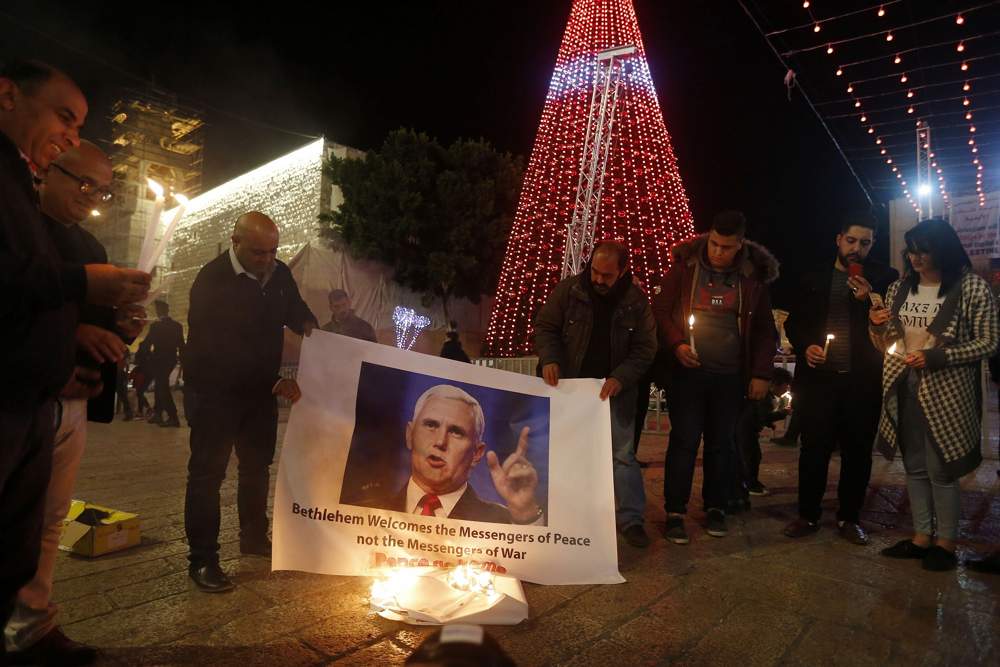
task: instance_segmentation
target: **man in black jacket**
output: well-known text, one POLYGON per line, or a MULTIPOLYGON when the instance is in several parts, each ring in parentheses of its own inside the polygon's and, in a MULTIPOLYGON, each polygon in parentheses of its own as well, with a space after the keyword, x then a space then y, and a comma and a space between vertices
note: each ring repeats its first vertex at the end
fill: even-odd
POLYGON ((818 531, 822 499, 826 489, 828 468, 832 452, 839 444, 841 464, 837 518, 839 534, 849 542, 863 546, 869 539, 858 522, 871 474, 873 446, 881 404, 882 354, 871 344, 868 334, 868 312, 872 293, 883 298, 889 285, 898 278, 898 271, 867 258, 874 242, 876 221, 870 214, 847 217, 836 239, 837 258, 831 267, 803 276, 784 328, 796 354, 795 393, 802 434, 802 446, 799 463, 799 517, 785 528, 784 534, 795 539, 818 531))
POLYGON ((188 318, 188 340, 182 360, 187 390, 192 392, 190 456, 185 507, 185 527, 189 546, 190 576, 203 592, 222 592, 234 587, 219 565, 220 489, 233 446, 239 460, 238 501, 241 553, 271 556, 266 510, 270 467, 274 454, 277 425, 277 395, 295 403, 301 395, 296 381, 279 377, 285 327, 307 337, 317 324, 315 317, 303 301, 288 266, 276 259, 279 235, 276 223, 260 212, 248 212, 236 220, 231 249, 202 267, 192 285, 188 318))
POLYGON ((617 528, 628 543, 639 548, 649 546, 649 539, 644 529, 645 496, 642 475, 633 446, 637 383, 652 363, 657 349, 656 328, 648 298, 633 282, 631 272, 627 270, 628 250, 616 241, 603 241, 594 248, 590 262, 580 274, 566 278, 555 287, 535 319, 535 344, 544 381, 554 387, 560 378, 595 378, 605 380, 599 396, 603 400, 610 398, 612 449, 617 528))
POLYGON ((0 289, 5 297, 0 303, 2 364, 8 379, 0 391, 0 532, 6 545, 0 551, 0 621, 5 627, 18 590, 34 576, 38 561, 46 485, 48 480, 55 420, 55 397, 70 382, 75 390, 85 390, 73 379, 75 348, 73 334, 76 323, 75 301, 86 301, 111 305, 142 299, 148 289, 149 276, 136 271, 124 271, 108 265, 63 265, 42 221, 34 185, 34 175, 44 173, 55 158, 79 142, 79 132, 88 111, 86 101, 76 84, 62 73, 42 63, 17 61, 0 65, 0 289))
MULTIPOLYGON (((77 394, 65 391, 60 394, 61 421, 53 444, 51 472, 46 492, 41 552, 33 579, 20 589, 14 614, 5 629, 7 646, 16 649, 19 660, 49 664, 78 664, 94 657, 94 650, 67 639, 56 624, 57 608, 51 602, 56 556, 62 524, 69 509, 76 477, 85 446, 88 420, 109 421, 113 417, 117 363, 124 357, 126 341, 131 341, 142 329, 141 323, 131 318, 143 309, 139 306, 112 308, 85 304, 79 307, 79 322, 76 328, 77 364, 95 371, 100 366, 102 382, 91 391, 77 394)), ((91 217, 91 211, 108 203, 111 199, 112 167, 106 155, 92 143, 82 140, 80 146, 64 152, 52 164, 40 189, 43 219, 62 261, 70 263, 107 263, 104 247, 78 223, 91 217)))
POLYGON ((148 353, 149 365, 153 375, 154 384, 154 405, 153 414, 148 421, 163 427, 179 427, 180 423, 171 390, 170 377, 184 348, 184 336, 181 324, 169 317, 169 306, 166 301, 158 300, 153 303, 159 320, 150 325, 149 332, 140 346, 148 353), (165 420, 162 413, 166 413, 165 420))

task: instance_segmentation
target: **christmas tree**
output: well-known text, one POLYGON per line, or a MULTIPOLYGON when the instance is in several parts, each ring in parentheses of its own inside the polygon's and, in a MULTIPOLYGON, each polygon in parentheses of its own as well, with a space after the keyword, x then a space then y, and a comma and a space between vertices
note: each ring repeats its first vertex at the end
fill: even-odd
POLYGON ((637 48, 622 71, 595 239, 620 239, 630 249, 630 267, 646 288, 656 285, 670 266, 669 248, 695 231, 676 161, 649 70, 632 0, 574 0, 528 165, 497 289, 496 298, 485 342, 485 356, 509 357, 531 354, 531 320, 559 280, 566 246, 567 226, 573 215, 598 54, 608 49, 629 45, 637 48))

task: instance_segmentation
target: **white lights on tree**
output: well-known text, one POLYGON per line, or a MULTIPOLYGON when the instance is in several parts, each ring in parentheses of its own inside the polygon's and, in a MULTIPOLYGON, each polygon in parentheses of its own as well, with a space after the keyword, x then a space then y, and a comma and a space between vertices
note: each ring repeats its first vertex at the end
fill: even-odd
POLYGON ((410 350, 415 343, 423 329, 430 325, 431 321, 425 316, 416 314, 413 309, 397 306, 393 312, 393 320, 395 328, 396 340, 397 347, 406 350, 410 350))
POLYGON ((930 185, 926 183, 921 183, 918 187, 918 194, 923 197, 929 195, 931 191, 930 185))

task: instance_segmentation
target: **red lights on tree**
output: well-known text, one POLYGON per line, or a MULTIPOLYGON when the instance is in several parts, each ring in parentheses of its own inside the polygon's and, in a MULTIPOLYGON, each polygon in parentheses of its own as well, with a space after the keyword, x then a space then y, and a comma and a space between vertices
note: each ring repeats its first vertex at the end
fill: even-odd
POLYGON ((559 279, 566 245, 566 227, 572 217, 597 56, 599 52, 614 47, 633 44, 638 50, 624 67, 595 238, 620 238, 630 250, 630 267, 645 287, 657 284, 670 266, 669 250, 676 243, 694 234, 693 220, 647 63, 632 0, 574 0, 528 164, 498 284, 496 297, 484 345, 486 356, 509 357, 531 353, 531 323, 535 314, 559 279))

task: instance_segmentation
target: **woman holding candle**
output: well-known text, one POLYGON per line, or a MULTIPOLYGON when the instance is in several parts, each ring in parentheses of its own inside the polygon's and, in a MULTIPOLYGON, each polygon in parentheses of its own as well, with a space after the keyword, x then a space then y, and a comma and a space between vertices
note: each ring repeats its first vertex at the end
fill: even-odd
POLYGON ((921 559, 925 570, 950 570, 956 566, 955 548, 960 510, 959 479, 980 465, 981 363, 995 352, 1000 335, 996 308, 988 283, 971 271, 971 262, 954 230, 946 221, 935 219, 922 222, 905 234, 905 275, 888 289, 884 308, 872 308, 869 314, 871 339, 877 348, 886 352, 895 343, 895 354, 886 354, 883 375, 883 405, 876 446, 891 460, 898 446, 902 453, 914 526, 914 536, 881 551, 886 557, 921 559))

